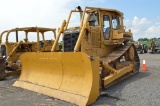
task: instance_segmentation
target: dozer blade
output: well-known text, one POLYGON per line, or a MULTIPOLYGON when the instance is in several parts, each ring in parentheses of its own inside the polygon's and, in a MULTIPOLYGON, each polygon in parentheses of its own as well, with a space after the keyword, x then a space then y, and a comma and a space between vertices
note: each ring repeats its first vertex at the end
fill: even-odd
POLYGON ((0 81, 4 79, 5 79, 6 75, 5 70, 5 59, 1 58, 0 59, 0 81))
POLYGON ((98 58, 94 60, 91 61, 85 53, 79 52, 72 52, 62 53, 50 52, 47 52, 43 53, 25 53, 21 55, 20 59, 22 63, 22 69, 21 74, 19 80, 16 81, 13 86, 24 88, 33 91, 40 93, 57 98, 63 100, 79 105, 83 106, 88 105, 92 103, 96 100, 99 95, 99 60, 98 58))

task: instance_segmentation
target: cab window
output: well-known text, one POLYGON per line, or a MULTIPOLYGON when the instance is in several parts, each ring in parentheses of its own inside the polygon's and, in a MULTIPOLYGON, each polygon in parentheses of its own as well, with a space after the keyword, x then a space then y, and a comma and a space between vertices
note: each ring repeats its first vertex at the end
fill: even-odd
POLYGON ((99 18, 97 17, 99 17, 98 13, 92 13, 90 14, 89 25, 92 26, 98 26, 99 24, 99 18))
POLYGON ((118 16, 112 16, 112 28, 115 29, 119 29, 120 25, 120 21, 118 16))
POLYGON ((103 35, 105 40, 109 40, 110 38, 110 17, 108 15, 104 15, 103 18, 103 24, 104 22, 103 31, 103 35))

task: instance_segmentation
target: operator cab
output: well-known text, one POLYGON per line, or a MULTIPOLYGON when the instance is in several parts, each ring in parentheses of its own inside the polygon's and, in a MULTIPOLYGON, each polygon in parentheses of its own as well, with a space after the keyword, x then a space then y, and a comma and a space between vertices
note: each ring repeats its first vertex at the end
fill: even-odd
MULTIPOLYGON (((89 36, 92 36, 92 47, 100 47, 102 41, 105 45, 116 44, 120 44, 131 39, 132 39, 132 34, 130 31, 126 32, 125 29, 125 27, 123 25, 123 13, 120 12, 116 10, 112 9, 96 8, 88 7, 83 11, 83 13, 81 9, 77 10, 73 10, 71 11, 68 19, 67 24, 65 28, 63 39, 64 44, 63 48, 64 52, 71 52, 73 51, 80 33, 84 23, 88 28, 85 33, 86 39, 87 40, 89 36), (72 15, 73 11, 75 13, 79 12, 80 17, 79 20, 79 26, 73 27, 68 27, 70 23, 75 24, 75 22, 70 22, 70 18, 73 16, 75 19, 75 16, 77 17, 77 15, 76 15, 72 15), (87 16, 89 14, 90 17, 87 24, 86 22, 87 16)), ((76 23, 78 20, 76 17, 76 23)), ((80 48, 79 51, 81 50, 80 48)), ((74 24, 73 26, 75 26, 74 24)))

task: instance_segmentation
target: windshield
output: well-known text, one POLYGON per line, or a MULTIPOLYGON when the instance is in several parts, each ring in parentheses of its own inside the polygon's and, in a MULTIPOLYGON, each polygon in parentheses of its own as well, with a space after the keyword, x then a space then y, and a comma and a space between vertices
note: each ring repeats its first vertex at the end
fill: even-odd
POLYGON ((112 28, 115 29, 119 29, 120 25, 120 21, 118 16, 112 16, 112 28))
POLYGON ((91 26, 95 26, 99 25, 99 20, 98 15, 99 17, 98 13, 90 13, 89 25, 91 26))
MULTIPOLYGON (((76 27, 80 26, 81 18, 81 13, 79 12, 73 12, 72 11, 71 16, 69 20, 67 29, 70 28, 76 27)), ((99 25, 99 16, 98 12, 92 12, 94 13, 90 12, 89 15, 90 13, 89 25, 91 26, 95 26, 99 25)), ((82 16, 83 22, 84 23, 87 17, 87 13, 85 11, 84 18, 82 16)))

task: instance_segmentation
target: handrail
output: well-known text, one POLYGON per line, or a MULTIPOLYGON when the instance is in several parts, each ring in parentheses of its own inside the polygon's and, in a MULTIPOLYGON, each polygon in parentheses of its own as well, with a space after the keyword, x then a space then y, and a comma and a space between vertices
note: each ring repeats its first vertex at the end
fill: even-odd
POLYGON ((55 41, 52 47, 51 52, 55 52, 56 51, 56 47, 58 43, 61 33, 63 33, 64 29, 64 28, 66 25, 66 21, 65 19, 62 23, 62 24, 57 36, 56 37, 55 41))
POLYGON ((6 60, 7 62, 8 60, 17 49, 22 43, 24 41, 19 41, 17 44, 12 50, 9 54, 6 60))
POLYGON ((77 52, 79 49, 81 41, 84 36, 84 33, 87 27, 87 24, 89 20, 90 16, 88 13, 87 18, 84 24, 83 25, 82 30, 81 30, 76 44, 74 50, 74 52, 77 52))

